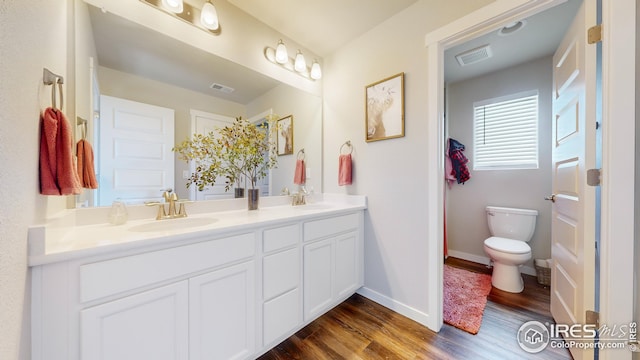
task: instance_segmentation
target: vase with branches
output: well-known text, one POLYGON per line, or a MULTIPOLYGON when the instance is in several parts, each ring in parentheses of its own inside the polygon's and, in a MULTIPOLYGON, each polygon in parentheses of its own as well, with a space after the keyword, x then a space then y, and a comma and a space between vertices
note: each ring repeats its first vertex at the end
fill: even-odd
POLYGON ((237 117, 232 125, 217 129, 205 135, 197 134, 174 148, 180 158, 186 161, 195 161, 195 171, 189 179, 187 186, 194 184, 201 190, 208 185, 213 185, 219 176, 225 177, 225 191, 227 191, 242 179, 246 179, 251 187, 249 194, 249 209, 257 208, 258 189, 256 187, 258 180, 266 176, 269 170, 277 166, 277 149, 272 132, 275 127, 273 123, 278 116, 268 116, 266 123, 256 125, 241 117, 237 117), (253 195, 255 199, 255 205, 251 205, 253 195))

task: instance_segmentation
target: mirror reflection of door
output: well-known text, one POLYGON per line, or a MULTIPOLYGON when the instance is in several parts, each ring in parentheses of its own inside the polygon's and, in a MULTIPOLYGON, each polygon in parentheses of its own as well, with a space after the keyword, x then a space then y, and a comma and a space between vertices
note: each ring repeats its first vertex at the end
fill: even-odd
POLYGON ((162 189, 174 188, 174 155, 172 151, 174 144, 174 110, 104 95, 100 95, 99 146, 100 150, 99 173, 98 206, 108 206, 117 198, 129 204, 141 204, 147 201, 162 201, 162 189))
MULTIPOLYGON (((272 109, 270 109, 248 119, 250 122, 258 125, 260 124, 267 133, 266 139, 268 140, 272 134, 271 130, 269 127, 269 122, 268 117, 273 115, 272 109)), ((264 177, 257 180, 256 187, 260 189, 260 196, 270 196, 272 193, 271 185, 271 180, 272 174, 271 169, 267 169, 267 175, 264 177)), ((269 161, 269 153, 265 151, 264 156, 264 161, 267 162, 269 161)))
MULTIPOLYGON (((207 134, 211 132, 216 132, 216 129, 228 126, 232 126, 235 119, 232 117, 216 114, 195 110, 191 110, 192 129, 192 133, 207 134)), ((234 187, 228 191, 225 191, 225 184, 226 179, 222 177, 218 177, 214 185, 205 187, 201 192, 194 185, 190 186, 190 198, 194 200, 212 200, 230 198, 234 198, 234 187)), ((195 166, 193 163, 189 166, 192 174, 195 170, 195 166)), ((245 187, 242 180, 240 187, 245 187)))

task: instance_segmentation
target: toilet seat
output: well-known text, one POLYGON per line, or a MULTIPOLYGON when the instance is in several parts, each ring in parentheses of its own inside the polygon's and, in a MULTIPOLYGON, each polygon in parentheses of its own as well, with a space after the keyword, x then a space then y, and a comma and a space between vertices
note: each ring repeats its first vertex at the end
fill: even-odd
POLYGON ((499 237, 491 237, 484 240, 484 245, 496 251, 512 254, 526 254, 531 252, 531 249, 527 243, 523 241, 499 237))

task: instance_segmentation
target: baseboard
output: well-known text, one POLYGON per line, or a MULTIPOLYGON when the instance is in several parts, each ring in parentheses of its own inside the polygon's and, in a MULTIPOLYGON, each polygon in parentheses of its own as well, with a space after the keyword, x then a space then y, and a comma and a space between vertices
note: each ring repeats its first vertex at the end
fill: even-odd
POLYGON ((423 312, 399 302, 385 295, 366 287, 362 287, 356 291, 357 293, 387 308, 415 321, 431 329, 438 328, 435 324, 431 324, 429 315, 423 312))
MULTIPOLYGON (((473 254, 468 253, 454 250, 448 250, 448 256, 459 258, 465 260, 487 265, 491 264, 490 263, 490 258, 473 254)), ((536 276, 536 272, 534 268, 530 266, 523 266, 519 269, 521 269, 521 273, 529 275, 536 276)))

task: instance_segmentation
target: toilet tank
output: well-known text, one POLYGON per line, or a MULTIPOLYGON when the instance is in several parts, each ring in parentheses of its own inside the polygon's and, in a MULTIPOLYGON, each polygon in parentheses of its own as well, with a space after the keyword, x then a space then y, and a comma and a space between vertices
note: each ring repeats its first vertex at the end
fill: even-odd
POLYGON ((536 219, 538 214, 537 210, 501 207, 491 206, 487 206, 486 209, 488 224, 492 236, 507 238, 528 242, 532 237, 535 229, 536 219))

